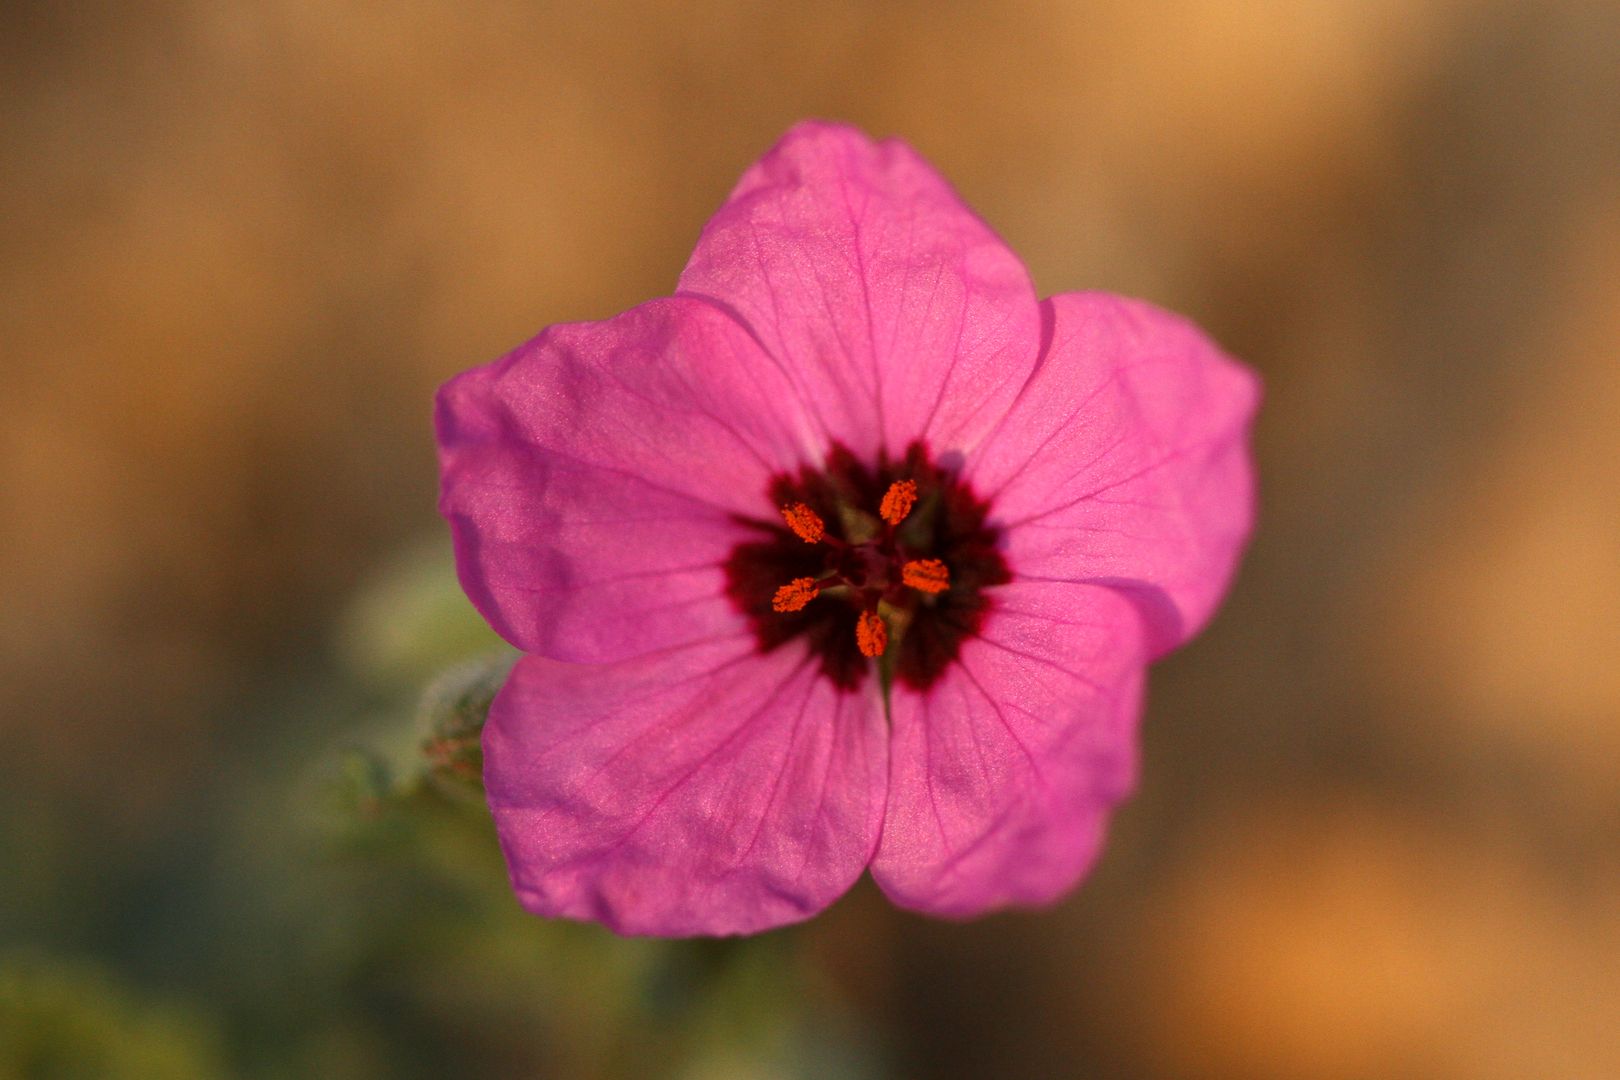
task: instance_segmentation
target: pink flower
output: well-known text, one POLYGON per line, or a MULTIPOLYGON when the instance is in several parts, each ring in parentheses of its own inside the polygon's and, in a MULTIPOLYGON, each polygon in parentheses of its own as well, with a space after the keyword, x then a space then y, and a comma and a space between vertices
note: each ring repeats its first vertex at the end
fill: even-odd
POLYGON ((1258 383, 1189 323, 1141 302, 1090 292, 1038 300, 1021 263, 911 148, 835 125, 804 123, 752 167, 705 230, 675 292, 604 322, 552 326, 502 360, 451 379, 437 400, 443 495, 464 589, 497 630, 526 653, 493 705, 484 735, 487 793, 518 898, 536 914, 599 921, 624 934, 747 934, 805 918, 827 907, 867 869, 897 905, 950 918, 1054 900, 1081 879, 1097 855, 1110 811, 1133 787, 1144 667, 1205 625, 1229 581, 1253 520, 1253 474, 1246 440, 1258 383))

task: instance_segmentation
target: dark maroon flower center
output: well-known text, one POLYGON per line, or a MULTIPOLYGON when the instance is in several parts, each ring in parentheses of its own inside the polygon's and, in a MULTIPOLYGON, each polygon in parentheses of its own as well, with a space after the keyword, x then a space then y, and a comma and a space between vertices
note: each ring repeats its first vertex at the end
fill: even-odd
POLYGON ((998 546, 999 532, 987 522, 988 507, 951 471, 934 462, 922 443, 913 443, 902 460, 869 466, 836 445, 822 467, 772 477, 767 495, 783 512, 781 521, 745 520, 759 538, 738 543, 725 563, 728 596, 749 619, 762 653, 802 635, 827 677, 841 689, 855 690, 875 659, 891 677, 919 690, 931 686, 959 654, 963 640, 978 633, 991 603, 985 589, 1010 581, 1010 571, 998 546))

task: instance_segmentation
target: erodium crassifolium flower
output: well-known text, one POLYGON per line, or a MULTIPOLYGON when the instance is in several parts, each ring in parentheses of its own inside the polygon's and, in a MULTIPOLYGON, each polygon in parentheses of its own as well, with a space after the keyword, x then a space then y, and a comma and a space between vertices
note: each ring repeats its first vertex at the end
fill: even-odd
POLYGON ((1096 858, 1111 810, 1133 788, 1144 668, 1202 628, 1224 592, 1252 526, 1254 478, 1247 438, 1259 384, 1188 322, 1144 303, 1095 292, 1037 298, 1023 265, 911 148, 836 125, 802 123, 748 171, 703 233, 675 291, 607 321, 553 326, 503 359, 450 380, 437 400, 443 495, 464 589, 497 630, 525 653, 494 703, 484 734, 486 790, 518 898, 537 914, 599 921, 624 934, 744 934, 803 919, 825 908, 867 870, 895 904, 952 918, 1051 901, 1075 885, 1096 858))

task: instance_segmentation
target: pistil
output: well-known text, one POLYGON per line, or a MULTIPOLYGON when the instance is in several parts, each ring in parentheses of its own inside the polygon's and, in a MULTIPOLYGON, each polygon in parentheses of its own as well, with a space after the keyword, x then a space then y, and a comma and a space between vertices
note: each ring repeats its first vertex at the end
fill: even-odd
MULTIPOLYGON (((939 558, 905 559, 894 530, 908 517, 918 500, 918 484, 910 478, 891 482, 881 500, 878 513, 887 527, 877 535, 851 544, 828 533, 823 517, 803 501, 781 506, 781 516, 795 536, 808 544, 829 544, 828 560, 820 577, 799 576, 776 589, 771 604, 773 612, 784 614, 802 611, 828 586, 863 607, 855 624, 856 643, 861 654, 869 658, 881 657, 888 647, 890 624, 878 611, 879 603, 888 604, 902 627, 908 622, 912 605, 898 590, 902 586, 933 597, 950 589, 950 574, 945 562, 939 558)), ((839 506, 839 515, 859 514, 858 508, 839 506)))
POLYGON ((768 536, 739 543, 726 563, 727 594, 750 620, 760 648, 767 651, 796 638, 809 647, 835 685, 848 690, 874 675, 918 688, 930 686, 956 656, 961 641, 976 633, 991 603, 985 590, 1010 580, 995 530, 986 523, 988 507, 952 474, 935 465, 922 445, 913 443, 901 460, 867 467, 839 446, 831 450, 824 465, 773 478, 766 492, 785 526, 756 522, 768 536))

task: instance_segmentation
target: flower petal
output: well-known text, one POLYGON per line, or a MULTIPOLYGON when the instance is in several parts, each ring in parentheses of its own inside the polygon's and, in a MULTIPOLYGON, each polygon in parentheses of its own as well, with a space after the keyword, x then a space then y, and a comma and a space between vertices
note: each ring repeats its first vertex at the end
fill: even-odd
POLYGON ((727 202, 708 224, 680 281, 680 291, 710 296, 737 312, 788 374, 829 442, 840 442, 867 461, 881 448, 897 458, 911 440, 924 437, 936 452, 970 447, 998 419, 1035 363, 1040 341, 1039 310, 1029 277, 1019 261, 930 166, 899 140, 874 144, 853 128, 820 123, 799 124, 743 176, 727 202))
POLYGON ((881 825, 887 764, 881 702, 874 690, 853 695, 834 689, 797 644, 755 656, 752 639, 739 637, 600 667, 524 658, 494 703, 484 735, 487 792, 515 888, 524 906, 537 914, 602 922, 620 933, 674 936, 749 933, 804 919, 824 908, 854 884, 875 848, 881 825))
POLYGON ((780 375, 734 318, 699 298, 677 298, 650 302, 610 321, 554 326, 502 360, 459 376, 440 389, 437 417, 442 469, 441 511, 452 525, 462 586, 495 628, 518 647, 558 659, 597 662, 618 659, 735 629, 741 619, 726 599, 722 564, 743 531, 735 516, 775 519, 775 508, 767 501, 768 477, 804 461, 803 422, 780 375))
POLYGON ((1247 435, 1259 395, 1259 382, 1251 372, 1226 357, 1191 323, 1144 303, 1098 293, 1060 295, 1047 301, 1054 330, 1041 364, 997 430, 971 455, 966 472, 977 491, 989 496, 1014 574, 1020 579, 1088 581, 1111 585, 1135 599, 1148 621, 1152 653, 1157 656, 1189 639, 1209 619, 1232 576, 1254 518, 1254 476, 1247 435))
POLYGON ((1144 664, 1140 617, 1133 605, 1114 590, 1083 584, 1014 584, 997 589, 995 606, 980 636, 965 643, 956 665, 923 694, 896 685, 893 693, 890 789, 882 840, 871 870, 880 887, 899 905, 939 915, 964 918, 1008 905, 1049 903, 1075 884, 1091 865, 1100 847, 1109 809, 1133 787, 1136 763, 1135 733, 1144 664))

